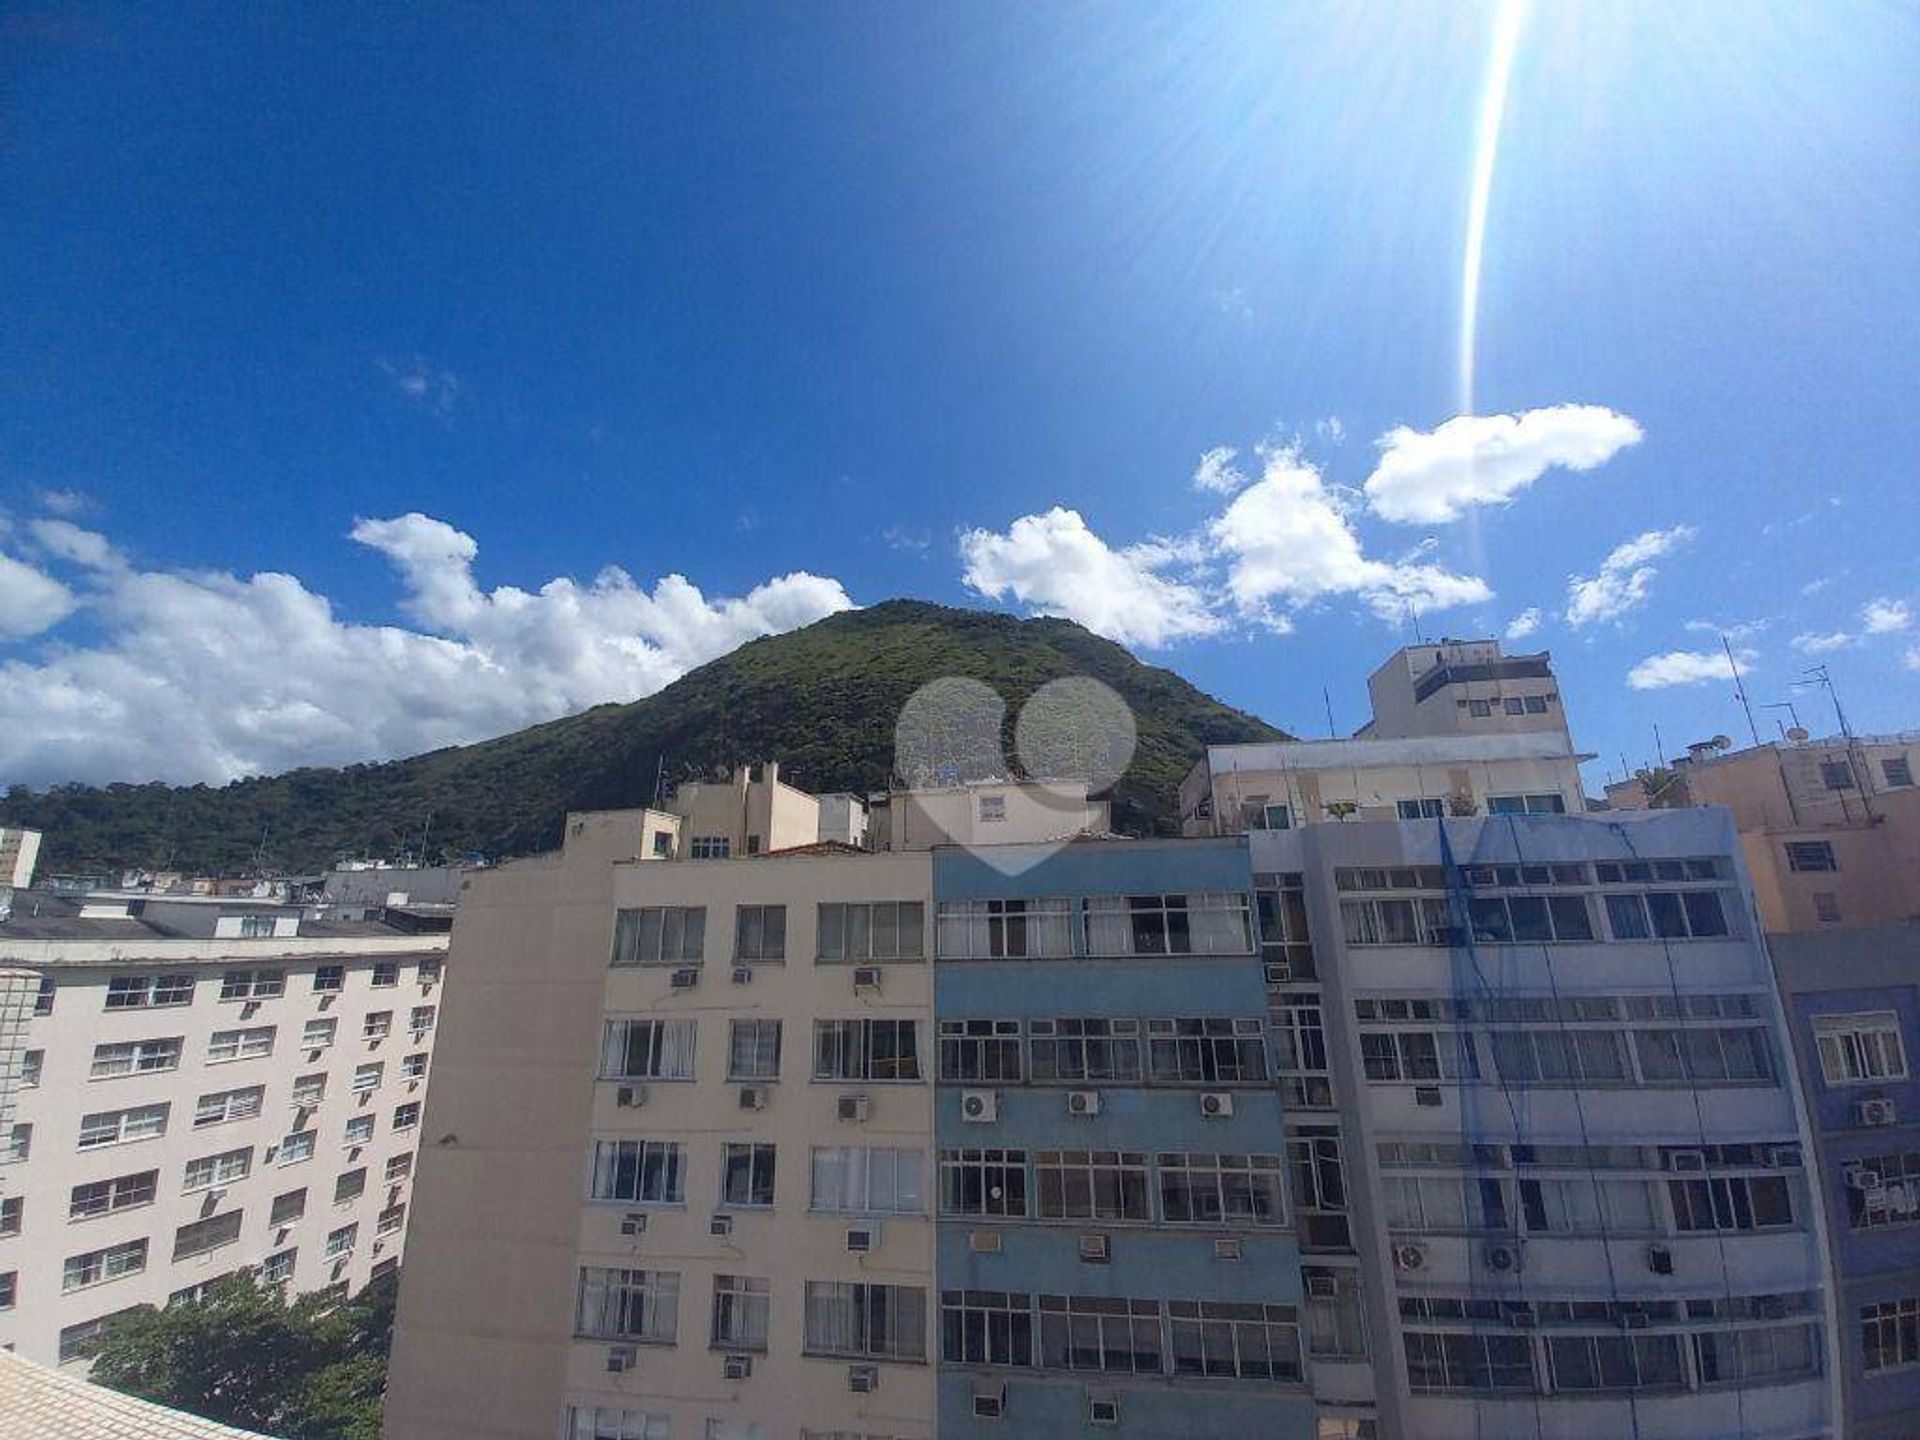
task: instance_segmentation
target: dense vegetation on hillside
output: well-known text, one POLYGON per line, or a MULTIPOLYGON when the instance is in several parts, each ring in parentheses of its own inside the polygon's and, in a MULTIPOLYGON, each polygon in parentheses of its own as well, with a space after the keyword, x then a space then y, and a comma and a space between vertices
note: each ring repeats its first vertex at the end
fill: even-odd
POLYGON ((1139 734, 1135 760, 1112 794, 1115 827, 1129 834, 1166 833, 1176 826, 1175 788, 1205 744, 1278 738, 1280 731, 1208 697, 1171 672, 1142 664, 1120 647, 1064 620, 1029 619, 895 600, 750 643, 641 701, 595 709, 492 740, 383 764, 302 770, 215 787, 148 785, 62 786, 36 793, 14 786, 0 803, 0 822, 45 830, 41 873, 157 865, 199 873, 250 873, 299 871, 322 867, 341 857, 419 851, 431 819, 430 855, 504 857, 551 848, 568 810, 627 807, 649 802, 661 773, 668 784, 746 760, 778 759, 785 779, 814 792, 884 788, 892 772, 895 722, 906 699, 930 680, 956 675, 985 682, 1008 701, 1007 733, 1027 696, 1050 680, 1084 674, 1111 686, 1131 707, 1139 734))

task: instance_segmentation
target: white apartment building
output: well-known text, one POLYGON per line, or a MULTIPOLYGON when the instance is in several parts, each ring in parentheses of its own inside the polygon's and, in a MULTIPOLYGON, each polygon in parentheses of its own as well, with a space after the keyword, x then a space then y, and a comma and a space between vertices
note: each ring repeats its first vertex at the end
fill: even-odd
POLYGON ((230 899, 21 893, 0 933, 0 968, 38 977, 11 1075, 12 1115, 0 1161, 0 1345, 47 1364, 84 1363, 107 1318, 131 1307, 190 1296, 212 1280, 245 1268, 300 1291, 355 1290, 399 1263, 438 1013, 446 934, 406 934, 376 922, 311 921, 291 907, 230 899))
POLYGON ((7 891, 28 888, 31 884, 42 840, 41 832, 29 829, 0 827, 0 905, 7 903, 7 891))
POLYGON ((1506 656, 1498 639, 1448 640, 1404 647, 1389 657, 1368 679, 1372 718, 1354 737, 1362 739, 1549 733, 1570 744, 1567 716, 1547 652, 1506 656))

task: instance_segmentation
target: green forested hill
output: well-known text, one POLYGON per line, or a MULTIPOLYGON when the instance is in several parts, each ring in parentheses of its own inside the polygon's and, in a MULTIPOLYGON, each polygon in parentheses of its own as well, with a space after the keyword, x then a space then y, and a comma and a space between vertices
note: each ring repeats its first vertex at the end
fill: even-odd
POLYGON ((246 873, 260 848, 266 869, 287 872, 322 867, 345 855, 390 855, 419 845, 430 814, 432 854, 508 856, 551 848, 567 811, 648 804, 662 766, 668 782, 746 760, 778 759, 785 779, 813 791, 880 789, 889 781, 898 711, 919 686, 943 676, 968 676, 992 686, 1009 704, 1008 726, 1028 695, 1051 679, 1086 674, 1114 688, 1133 709, 1140 738, 1134 763, 1112 795, 1116 829, 1141 835, 1174 829, 1176 784, 1207 743, 1282 738, 1280 731, 1206 696, 1170 671, 1143 665, 1121 648, 1068 621, 1012 617, 897 600, 832 617, 798 631, 754 641, 636 703, 608 705, 488 741, 382 764, 303 770, 216 787, 148 785, 67 786, 36 794, 15 787, 0 804, 0 822, 45 830, 42 872, 158 864, 199 873, 246 873))

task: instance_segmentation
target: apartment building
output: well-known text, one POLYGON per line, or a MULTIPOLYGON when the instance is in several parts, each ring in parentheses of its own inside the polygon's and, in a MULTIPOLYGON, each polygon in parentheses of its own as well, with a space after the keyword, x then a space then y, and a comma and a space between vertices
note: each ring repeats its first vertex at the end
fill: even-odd
POLYGON ((41 832, 29 829, 0 827, 0 915, 10 909, 14 892, 31 886, 42 838, 41 832))
POLYGON ((1810 1113, 1818 1188, 1826 1199, 1839 1313, 1837 1365, 1845 1391, 1845 1434, 1851 1440, 1888 1440, 1920 1434, 1920 1078, 1912 1070, 1920 1048, 1920 927, 1902 926, 1780 935, 1770 941, 1810 1113))
POLYGON ((1354 735, 1358 739, 1537 734, 1557 735, 1565 747, 1570 741, 1569 725, 1548 652, 1506 656, 1498 639, 1448 640, 1405 647, 1391 655, 1368 679, 1372 719, 1354 735))
POLYGON ((84 1363, 111 1315, 192 1295, 214 1279, 244 1268, 302 1291, 354 1290, 400 1261, 415 1151, 431 1062, 447 936, 407 934, 374 922, 313 922, 296 907, 209 898, 22 892, 0 934, 0 966, 34 977, 32 1013, 20 1030, 10 1118, 0 1175, 0 1344, 41 1363, 84 1363))
POLYGON ((1840 1434, 1824 1222, 1787 1037, 1731 822, 1723 811, 1696 810, 1611 817, 1521 815, 1318 825, 1250 834, 1303 1265, 1360 1290, 1369 1370, 1328 1371, 1321 1398, 1375 1402, 1378 1434, 1433 1440, 1804 1437, 1840 1434))
POLYGON ((1920 789, 1914 782, 1920 732, 1880 736, 1790 739, 1733 751, 1723 738, 1690 746, 1686 755, 1647 776, 1607 785, 1607 802, 1617 809, 1721 805, 1731 810, 1740 835, 1766 930, 1773 933, 1887 925, 1920 919, 1920 789))

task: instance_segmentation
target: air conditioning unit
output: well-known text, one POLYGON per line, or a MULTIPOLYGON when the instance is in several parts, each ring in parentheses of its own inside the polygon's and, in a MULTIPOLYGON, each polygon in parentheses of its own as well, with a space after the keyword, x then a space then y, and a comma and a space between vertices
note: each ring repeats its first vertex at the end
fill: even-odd
POLYGON ((723 1379, 730 1381, 740 1381, 749 1377, 752 1369, 752 1358, 747 1355, 726 1355, 723 1360, 723 1379))
POLYGON ((620 1225, 620 1234, 624 1236, 638 1236, 646 1231, 647 1223, 647 1216, 642 1213, 636 1213, 630 1212, 623 1216, 620 1225))
POLYGON ((1006 1412, 1006 1391, 1003 1385, 990 1388, 976 1389, 972 1395, 972 1417, 979 1419, 1002 1419, 1006 1412))
POLYGON ((760 1110, 765 1108, 769 1099, 769 1093, 766 1087, 754 1085, 740 1087, 739 1096, 739 1107, 744 1110, 760 1110))
POLYGON ((1084 1234, 1079 1239, 1079 1255, 1082 1262, 1097 1263, 1108 1263, 1111 1257, 1109 1236, 1103 1234, 1084 1234))
POLYGON ((837 1113, 840 1121, 864 1123, 869 1118, 870 1108, 869 1097, 863 1094, 841 1095, 837 1102, 837 1113))
POLYGON ((1416 1106, 1428 1108, 1437 1108, 1444 1106, 1444 1097, 1440 1088, 1433 1086, 1420 1086, 1415 1088, 1414 1095, 1416 1106))
POLYGON ((975 1253, 1001 1253, 1003 1246, 1003 1237, 998 1231, 975 1231, 969 1233, 969 1249, 975 1253))
POLYGON ((1066 1106, 1068 1115, 1088 1117, 1098 1115, 1102 1108, 1102 1098, 1099 1091, 1085 1090, 1068 1091, 1066 1106))
POLYGON ((611 1346, 607 1351, 605 1365, 606 1370, 611 1373, 620 1373, 632 1369, 636 1360, 636 1348, 631 1346, 611 1346))
POLYGON ((1646 1251, 1646 1261, 1649 1272, 1660 1275, 1670 1275, 1674 1273, 1674 1256, 1670 1247, 1659 1244, 1650 1244, 1646 1251))
POLYGON ((1268 962, 1265 967, 1265 973, 1266 983, 1271 985, 1289 983, 1292 977, 1290 964, 1283 962, 1268 962))
POLYGON ((1118 1399, 1111 1397, 1089 1397, 1088 1424, 1106 1427, 1118 1426, 1120 1419, 1120 1409, 1118 1399))
POLYGON ((741 965, 732 967, 731 974, 731 982, 738 985, 750 984, 753 979, 753 971, 750 966, 741 965))
POLYGON ((1845 1171, 1845 1177, 1848 1185, 1852 1188, 1863 1190, 1878 1190, 1882 1188, 1882 1177, 1879 1172, 1858 1167, 1845 1171))
POLYGON ((638 1108, 645 1103, 647 1092, 644 1085, 621 1085, 616 1092, 616 1105, 621 1108, 638 1108))
POLYGON ((1223 1118, 1231 1116, 1234 1112, 1234 1098, 1229 1092, 1203 1092, 1199 1098, 1199 1107, 1201 1115, 1208 1118, 1223 1118))
POLYGON ((962 1092, 960 1108, 962 1121, 969 1123, 995 1123, 998 1118, 998 1093, 990 1090, 967 1090, 962 1092))
POLYGON ((1411 1272, 1423 1269, 1426 1263, 1426 1253, 1421 1246, 1409 1243, 1395 1246, 1393 1253, 1395 1268, 1401 1271, 1411 1272))
POLYGON ((1213 1240, 1213 1251, 1215 1259, 1229 1261, 1239 1261, 1242 1257, 1242 1241, 1236 1237, 1220 1237, 1213 1240))
POLYGON ((857 1227, 847 1230, 845 1238, 845 1248, 848 1254, 863 1255, 870 1254, 878 1248, 880 1233, 877 1227, 857 1227))
POLYGON ((684 967, 676 969, 671 973, 670 984, 673 989, 690 989, 697 985, 699 978, 699 969, 694 967, 684 967))
POLYGON ((733 1217, 728 1214, 716 1214, 710 1217, 709 1226, 709 1235, 716 1237, 726 1237, 731 1235, 733 1230, 733 1217))
POLYGON ((871 1394, 877 1389, 879 1376, 877 1368, 872 1366, 851 1366, 848 1371, 848 1388, 854 1394, 871 1394))
POLYGON ((1309 1297, 1332 1297, 1337 1295, 1339 1289, 1337 1277, 1328 1271, 1309 1271, 1304 1274, 1303 1280, 1305 1292, 1309 1297))
POLYGON ((1483 1262, 1489 1271, 1499 1275, 1516 1275, 1524 1268, 1524 1248, 1518 1239, 1491 1241, 1483 1246, 1483 1262))
POLYGON ((878 966, 861 966, 853 968, 852 983, 854 991, 878 991, 882 988, 883 970, 878 966))
POLYGON ((1785 1144, 1771 1147, 1768 1152, 1768 1160, 1773 1167, 1783 1169, 1797 1169, 1803 1166, 1802 1150, 1798 1144, 1785 1144))
POLYGON ((1671 1172, 1690 1173, 1704 1172, 1707 1168, 1705 1151, 1699 1149, 1676 1149, 1666 1152, 1666 1168, 1671 1172))
POLYGON ((1885 1098, 1861 1100, 1856 1107, 1858 1123, 1863 1126, 1889 1126, 1897 1123, 1897 1112, 1893 1101, 1885 1098))

